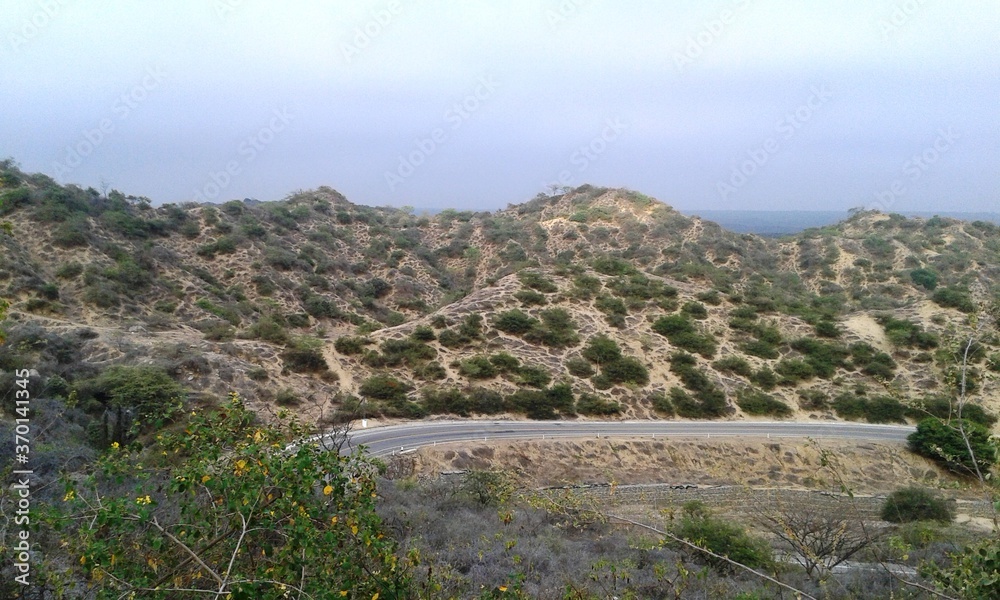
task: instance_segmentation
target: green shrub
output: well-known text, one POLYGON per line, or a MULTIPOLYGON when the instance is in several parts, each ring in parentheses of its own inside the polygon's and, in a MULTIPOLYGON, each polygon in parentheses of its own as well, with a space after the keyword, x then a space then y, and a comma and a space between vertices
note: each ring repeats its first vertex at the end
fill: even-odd
POLYGON ((736 403, 744 413, 757 416, 772 416, 781 418, 791 415, 792 411, 784 402, 776 399, 772 396, 758 390, 744 388, 737 393, 736 403))
POLYGON ((700 303, 691 301, 693 302, 687 302, 681 306, 681 312, 690 316, 695 319, 702 320, 708 318, 708 312, 705 306, 700 303))
POLYGON ((652 326, 653 331, 665 337, 675 346, 687 351, 697 353, 706 358, 710 358, 715 355, 716 347, 715 339, 710 336, 698 333, 694 324, 686 315, 664 315, 655 321, 652 326))
POLYGON ((434 341, 436 338, 434 331, 431 327, 421 325, 414 328, 414 329, 410 336, 414 340, 422 342, 434 341))
POLYGON ((236 309, 231 306, 220 306, 215 304, 206 298, 197 299, 194 304, 205 311, 221 318, 225 320, 232 325, 236 326, 240 324, 242 320, 236 309))
POLYGON ((473 340, 481 339, 482 334, 483 324, 483 317, 479 314, 473 313, 466 316, 459 325, 458 332, 464 339, 473 340))
POLYGON ((976 311, 976 306, 967 290, 954 287, 938 288, 931 297, 932 301, 943 307, 950 308, 954 308, 965 313, 972 313, 976 311))
POLYGON ((306 348, 298 347, 288 349, 281 353, 281 358, 285 368, 291 371, 301 373, 318 373, 322 374, 329 371, 329 367, 319 348, 306 348))
POLYGON ((532 289, 545 293, 553 293, 559 290, 553 281, 547 278, 540 273, 533 271, 525 271, 518 274, 518 277, 522 284, 532 289))
POLYGON ((924 331, 920 325, 907 320, 896 319, 890 315, 882 314, 875 318, 883 327, 887 336, 894 345, 901 346, 910 346, 922 349, 929 349, 937 347, 938 343, 937 335, 924 331))
MULTIPOLYGON (((770 546, 764 540, 750 536, 740 525, 713 517, 703 510, 695 510, 688 508, 685 515, 674 528, 674 534, 712 552, 751 568, 770 568, 774 564, 770 546)), ((702 559, 716 569, 727 574, 735 569, 729 562, 707 555, 701 555, 702 559)))
POLYGON ((544 294, 531 290, 520 290, 514 294, 514 297, 520 301, 523 306, 528 306, 543 305, 547 304, 547 300, 544 294))
POLYGON ((521 337, 527 341, 533 343, 539 343, 546 346, 557 348, 576 346, 579 342, 579 337, 576 333, 576 326, 568 312, 561 308, 553 308, 539 312, 541 323, 534 326, 521 337))
POLYGON ((515 357, 506 352, 502 352, 491 355, 489 358, 490 363, 496 368, 498 372, 505 373, 510 372, 512 373, 517 371, 520 367, 520 361, 515 357))
POLYGON ((778 384, 785 385, 796 385, 802 381, 806 381, 815 377, 816 373, 810 364, 804 360, 796 359, 783 359, 776 364, 774 368, 775 372, 781 376, 778 384))
POLYGON ((769 367, 764 366, 753 373, 750 378, 752 383, 765 390, 770 390, 777 386, 779 380, 777 375, 769 367))
POLYGON ((271 279, 263 275, 257 274, 251 276, 251 283, 253 283, 258 294, 265 296, 271 296, 277 289, 277 287, 271 279))
MULTIPOLYGON (((942 396, 933 396, 920 399, 911 406, 906 409, 906 416, 919 420, 931 416, 947 421, 947 420, 958 417, 957 410, 958 406, 950 398, 942 396)), ((997 417, 985 411, 980 405, 967 402, 962 406, 961 417, 990 428, 997 422, 997 417)))
POLYGON ((849 420, 857 420, 864 419, 869 422, 876 423, 905 422, 906 408, 896 399, 886 396, 880 396, 873 398, 868 398, 845 392, 833 399, 833 407, 839 417, 849 420))
POLYGON ((585 275, 581 275, 574 278, 574 296, 583 299, 588 299, 600 291, 603 285, 600 279, 592 276, 585 275))
POLYGON ((337 352, 344 355, 354 355, 362 353, 366 345, 372 344, 372 339, 361 337, 343 336, 336 339, 333 346, 337 352))
POLYGON ((798 390, 799 401, 798 402, 800 409, 813 411, 824 410, 828 408, 830 398, 827 394, 819 390, 812 389, 798 390))
POLYGON ((408 338, 383 341, 380 347, 384 357, 384 365, 392 367, 403 365, 414 367, 426 361, 436 358, 437 352, 434 348, 424 343, 408 338))
POLYGON ((752 340, 739 344, 739 349, 744 353, 766 359, 776 359, 779 355, 778 347, 773 344, 759 340, 752 340))
POLYGON ((428 412, 435 414, 452 414, 465 417, 470 415, 474 409, 474 404, 470 398, 457 389, 451 388, 443 390, 433 390, 427 389, 422 392, 422 403, 428 412))
POLYGON ((571 358, 566 361, 566 367, 570 374, 577 377, 586 378, 592 376, 595 372, 589 361, 582 358, 574 357, 576 358, 571 358))
POLYGON ((112 308, 118 306, 122 300, 116 287, 111 282, 99 280, 86 286, 83 291, 83 297, 86 302, 94 305, 100 308, 112 308))
POLYGON ((517 309, 514 309, 497 315, 493 322, 494 327, 501 331, 514 335, 522 335, 526 333, 536 326, 540 324, 539 320, 517 309))
POLYGON ((441 345, 447 348, 459 348, 466 345, 472 341, 466 336, 462 335, 453 329, 445 329, 438 334, 438 340, 441 345))
POLYGON ((669 399, 678 416, 691 419, 713 419, 723 417, 731 412, 723 392, 714 387, 699 391, 693 396, 681 388, 674 387, 669 390, 669 399))
POLYGON ((364 397, 378 400, 391 401, 399 401, 404 400, 411 387, 400 381, 388 375, 376 375, 365 380, 360 386, 359 393, 364 397))
MULTIPOLYGON (((673 405, 667 395, 659 392, 648 395, 648 400, 655 411, 665 416, 674 416, 675 410, 673 405)), ((678 388, 674 388, 684 394, 684 392, 678 388)))
POLYGON ((949 524, 954 518, 954 509, 947 501, 925 489, 917 487, 907 487, 893 492, 886 498, 881 510, 881 516, 883 520, 894 523, 907 523, 917 521, 937 521, 949 524))
POLYGON ((609 295, 604 294, 597 297, 595 301, 595 308, 608 315, 628 315, 628 309, 622 300, 609 295))
POLYGON ((434 381, 443 379, 447 377, 447 371, 440 363, 433 361, 415 368, 414 373, 417 378, 429 381, 434 381))
POLYGON ((269 376, 267 370, 262 367, 253 367, 247 370, 247 377, 253 381, 259 382, 268 380, 269 376))
POLYGON ((828 338, 839 338, 842 332, 834 321, 826 320, 821 320, 816 323, 815 327, 815 331, 818 336, 828 338))
POLYGON ((601 373, 609 381, 613 383, 629 383, 642 386, 649 383, 649 376, 647 368, 637 359, 629 357, 623 357, 616 360, 606 363, 601 366, 601 373))
POLYGON ((915 432, 908 436, 909 448, 916 453, 940 462, 947 468, 960 474, 975 475, 977 471, 985 475, 997 462, 997 447, 986 427, 965 419, 954 419, 949 422, 933 417, 921 420, 915 432), (969 454, 969 446, 973 451, 969 454))
POLYGON ((613 401, 609 401, 599 396, 592 394, 582 394, 577 401, 576 408, 577 412, 584 415, 599 416, 609 416, 618 414, 623 410, 619 403, 613 401))
POLYGON ((750 377, 753 371, 749 363, 741 357, 730 355, 714 361, 711 365, 718 371, 731 373, 746 377, 750 377))
POLYGON ((619 360, 622 356, 621 350, 616 342, 612 339, 602 334, 600 334, 589 339, 587 344, 584 348, 581 353, 584 358, 599 365, 619 360))
POLYGON ((168 314, 174 313, 178 307, 178 303, 170 300, 158 300, 154 305, 154 310, 168 314))
POLYGON ((524 413, 530 418, 540 420, 556 419, 561 415, 574 415, 574 400, 572 392, 568 385, 561 384, 545 390, 519 390, 507 398, 506 403, 516 411, 524 413))
POLYGON ((268 316, 264 316, 248 328, 246 334, 247 337, 259 339, 276 344, 285 344, 289 341, 289 337, 285 328, 272 317, 268 316))
POLYGON ((805 359, 815 375, 822 378, 828 378, 832 377, 837 368, 845 367, 850 351, 842 346, 820 341, 810 338, 800 338, 790 343, 791 347, 805 355, 805 359))
POLYGON ((281 390, 276 394, 275 401, 279 406, 292 406, 300 404, 300 400, 291 388, 286 388, 281 390))
POLYGON ((545 368, 530 366, 520 368, 517 372, 519 383, 533 387, 539 388, 543 388, 551 382, 551 377, 545 368))
POLYGON ((497 369, 490 361, 488 357, 479 355, 460 361, 458 370, 461 375, 473 379, 487 379, 495 377, 498 373, 497 369))
POLYGON ((910 276, 913 283, 922 287, 932 292, 936 288, 938 281, 938 276, 934 271, 924 268, 919 268, 910 272, 910 276))
POLYGON ((614 257, 604 256, 594 260, 592 264, 593 268, 598 272, 606 275, 615 276, 622 276, 636 274, 639 272, 628 262, 622 259, 614 257))
POLYGON ((77 262, 71 262, 61 265, 55 272, 56 277, 63 279, 74 279, 83 273, 84 269, 83 265, 77 262))
POLYGON ((716 290, 709 290, 697 294, 695 298, 705 303, 714 306, 718 306, 722 304, 722 299, 719 292, 716 290))
POLYGON ((477 413, 489 415, 503 412, 508 408, 502 395, 495 391, 484 388, 471 388, 468 392, 468 396, 473 407, 473 411, 477 413))

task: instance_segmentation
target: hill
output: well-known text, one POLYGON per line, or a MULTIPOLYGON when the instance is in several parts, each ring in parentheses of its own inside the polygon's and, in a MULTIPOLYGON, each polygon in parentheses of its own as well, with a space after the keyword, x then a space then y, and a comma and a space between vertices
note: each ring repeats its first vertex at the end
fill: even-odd
POLYGON ((951 410, 960 359, 970 338, 967 415, 992 425, 999 406, 1000 339, 988 316, 1000 298, 1000 227, 986 222, 857 212, 843 222, 778 239, 732 233, 707 220, 685 217, 665 204, 631 190, 584 187, 491 212, 445 211, 428 218, 402 209, 356 205, 331 188, 295 193, 283 201, 153 206, 150 199, 60 185, 45 175, 22 173, 9 159, 0 165, 0 295, 11 303, 0 367, 8 380, 16 368, 36 369, 38 391, 79 407, 90 426, 115 403, 108 372, 116 365, 166 374, 195 398, 216 399, 236 389, 260 411, 282 405, 324 425, 352 417, 410 418, 438 414, 515 414, 538 418, 618 415, 629 418, 823 418, 900 422, 951 410))

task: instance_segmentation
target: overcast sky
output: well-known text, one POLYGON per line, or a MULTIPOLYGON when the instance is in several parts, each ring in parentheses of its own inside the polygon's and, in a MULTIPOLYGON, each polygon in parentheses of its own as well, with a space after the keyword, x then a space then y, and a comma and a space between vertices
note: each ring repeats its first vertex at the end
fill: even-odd
POLYGON ((516 0, 390 0, 368 1, 176 0, 167 1, 0 0, 0 156, 14 157, 25 171, 47 173, 61 182, 101 188, 101 183, 160 203, 193 200, 280 199, 292 192, 328 184, 359 204, 490 210, 529 199, 550 186, 591 184, 639 190, 681 209, 846 209, 862 205, 900 212, 941 210, 996 211, 1000 197, 1000 2, 975 0, 706 1, 516 0))

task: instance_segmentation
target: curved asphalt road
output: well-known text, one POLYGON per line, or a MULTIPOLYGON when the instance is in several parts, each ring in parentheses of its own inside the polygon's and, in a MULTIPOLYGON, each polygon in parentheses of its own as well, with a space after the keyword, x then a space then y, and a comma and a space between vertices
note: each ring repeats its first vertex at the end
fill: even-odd
POLYGON ((915 431, 914 427, 835 422, 828 423, 733 421, 724 422, 676 421, 482 421, 424 421, 392 426, 363 429, 357 426, 349 433, 350 447, 365 446, 369 454, 377 456, 410 452, 422 446, 453 442, 527 439, 536 440, 562 438, 657 438, 663 437, 682 438, 827 438, 890 442, 904 442, 909 434, 915 431))

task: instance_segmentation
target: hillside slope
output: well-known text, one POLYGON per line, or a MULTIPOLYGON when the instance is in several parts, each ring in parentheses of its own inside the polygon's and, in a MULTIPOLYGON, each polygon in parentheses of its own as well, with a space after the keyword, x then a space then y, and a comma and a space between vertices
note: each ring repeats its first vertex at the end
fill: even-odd
POLYGON ((153 205, 146 199, 58 184, 46 176, 26 174, 5 160, 0 180, 0 295, 11 303, 6 345, 0 347, 0 369, 37 368, 39 391, 97 415, 110 405, 95 383, 112 364, 145 365, 164 370, 196 396, 220 398, 235 389, 261 410, 279 404, 323 424, 358 415, 387 418, 508 413, 544 418, 596 415, 632 418, 842 418, 899 421, 950 411, 963 347, 972 338, 967 415, 991 424, 999 406, 1000 339, 989 315, 1000 299, 1000 228, 989 223, 859 212, 843 223, 776 240, 732 233, 636 192, 586 186, 491 213, 448 210, 434 216, 356 205, 326 186, 271 203, 233 201, 218 205, 153 205))

